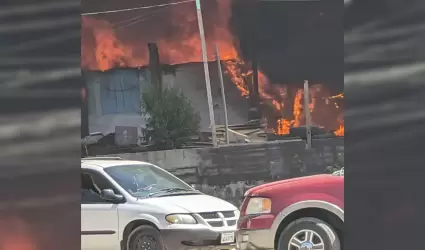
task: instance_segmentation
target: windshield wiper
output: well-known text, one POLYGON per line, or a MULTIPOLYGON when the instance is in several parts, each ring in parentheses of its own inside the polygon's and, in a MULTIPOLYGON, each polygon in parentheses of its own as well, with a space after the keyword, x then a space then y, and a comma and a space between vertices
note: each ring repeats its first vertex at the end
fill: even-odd
POLYGON ((159 190, 159 191, 148 194, 148 197, 151 197, 155 195, 166 193, 183 192, 196 192, 196 193, 199 191, 183 188, 173 187, 175 188, 164 188, 159 190))

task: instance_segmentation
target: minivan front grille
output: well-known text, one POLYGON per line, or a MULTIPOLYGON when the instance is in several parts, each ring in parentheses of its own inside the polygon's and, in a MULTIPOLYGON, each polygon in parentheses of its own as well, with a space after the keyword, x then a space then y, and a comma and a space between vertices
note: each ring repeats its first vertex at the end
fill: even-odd
POLYGON ((223 215, 223 217, 228 218, 235 217, 235 212, 233 211, 225 211, 221 212, 223 215))
POLYGON ((219 211, 217 212, 205 212, 199 213, 199 217, 200 216, 212 227, 220 227, 231 226, 235 226, 238 218, 235 217, 236 215, 235 211, 219 211))
POLYGON ((237 220, 227 220, 227 222, 228 226, 232 226, 236 225, 237 220))
POLYGON ((206 212, 198 214, 205 219, 216 219, 220 218, 219 214, 216 212, 206 212))
POLYGON ((207 223, 213 227, 223 227, 224 225, 223 221, 210 221, 207 223))

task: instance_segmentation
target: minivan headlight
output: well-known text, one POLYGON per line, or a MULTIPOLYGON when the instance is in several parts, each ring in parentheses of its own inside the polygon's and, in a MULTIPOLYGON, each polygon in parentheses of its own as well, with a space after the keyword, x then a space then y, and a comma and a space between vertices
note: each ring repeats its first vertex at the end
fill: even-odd
POLYGON ((245 214, 247 215, 256 214, 263 214, 270 213, 271 211, 271 199, 267 198, 259 197, 254 197, 250 198, 247 205, 245 214))
POLYGON ((195 218, 191 215, 187 214, 170 214, 165 217, 166 221, 170 223, 171 224, 197 224, 197 222, 195 218))

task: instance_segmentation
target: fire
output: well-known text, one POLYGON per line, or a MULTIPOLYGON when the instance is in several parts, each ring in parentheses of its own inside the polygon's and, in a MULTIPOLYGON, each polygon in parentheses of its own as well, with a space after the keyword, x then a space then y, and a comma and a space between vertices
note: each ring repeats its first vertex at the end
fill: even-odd
POLYGON ((292 121, 287 120, 282 118, 279 118, 277 122, 277 129, 276 133, 280 135, 289 134, 290 132, 290 128, 293 126, 292 121))
POLYGON ((334 134, 337 136, 344 136, 344 121, 342 117, 339 117, 338 119, 338 123, 340 124, 338 128, 334 131, 334 134))
POLYGON ((34 240, 29 231, 28 225, 21 220, 17 218, 6 218, 8 219, 2 218, 4 219, 0 219, 0 249, 5 250, 38 250, 37 244, 34 240))
MULTIPOLYGON (((188 3, 165 8, 160 8, 151 13, 153 15, 142 14, 142 19, 138 18, 139 12, 121 15, 123 20, 116 22, 86 17, 82 17, 82 68, 90 70, 106 70, 116 67, 140 67, 148 64, 149 58, 147 44, 153 41, 157 43, 161 62, 167 64, 179 64, 202 61, 201 45, 195 3, 188 3), (126 21, 128 25, 121 25, 126 21), (135 24, 139 19, 140 23, 135 24)), ((203 8, 209 10, 203 12, 207 49, 207 56, 209 61, 215 61, 215 46, 218 45, 225 74, 231 79, 239 90, 242 96, 248 97, 250 92, 249 84, 252 73, 251 66, 239 55, 239 44, 230 31, 229 22, 231 15, 231 1, 222 0, 218 1, 204 1, 203 8)), ((304 93, 303 89, 294 89, 282 84, 271 83, 265 74, 259 70, 259 95, 262 103, 269 103, 276 118, 267 118, 276 133, 281 135, 288 134, 291 127, 298 127, 305 124, 303 105, 304 93)), ((310 88, 310 103, 309 108, 312 113, 312 124, 324 125, 328 129, 336 129, 335 135, 343 135, 344 124, 334 117, 342 112, 337 100, 344 97, 342 93, 334 96, 328 95, 322 89, 324 85, 312 84, 310 88)))
MULTIPOLYGON (((137 67, 146 65, 148 61, 147 43, 154 41, 158 44, 161 62, 167 64, 177 64, 202 61, 201 44, 196 12, 195 3, 188 3, 167 8, 161 8, 155 11, 159 15, 152 15, 151 18, 132 26, 119 25, 119 24, 138 17, 126 17, 120 22, 113 23, 105 20, 82 16, 82 68, 102 71, 117 67, 137 67)), ((206 36, 208 60, 215 61, 215 46, 218 45, 220 50, 220 56, 222 60, 240 60, 236 44, 228 26, 228 22, 231 12, 230 1, 214 1, 210 3, 206 2, 204 8, 213 7, 212 11, 204 14, 204 23, 206 36)))
POLYGON ((344 125, 342 125, 344 124, 340 125, 338 129, 334 131, 334 134, 337 136, 344 136, 344 125))
POLYGON ((299 127, 301 124, 301 116, 303 113, 303 105, 302 100, 304 96, 304 91, 300 89, 296 91, 296 93, 293 104, 293 115, 294 119, 290 120, 284 119, 282 118, 278 119, 277 125, 277 129, 276 133, 280 135, 282 135, 289 134, 291 126, 292 127, 299 127))
POLYGON ((237 57, 236 59, 224 61, 225 69, 225 73, 228 75, 239 90, 240 91, 242 96, 248 97, 249 93, 249 90, 248 85, 246 81, 247 77, 253 72, 248 71, 243 73, 242 69, 245 64, 242 60, 237 57))
MULTIPOLYGON (((315 84, 309 87, 309 110, 310 112, 312 125, 327 128, 336 126, 334 133, 337 136, 344 136, 344 121, 342 117, 342 112, 340 106, 334 106, 332 102, 326 101, 329 99, 343 99, 343 94, 339 94, 335 96, 327 97, 321 97, 328 94, 323 90, 323 86, 320 84, 315 84), (322 124, 329 122, 328 116, 334 116, 335 113, 339 114, 339 118, 335 120, 337 124, 324 126, 322 124)), ((285 115, 284 106, 286 95, 283 95, 284 99, 280 101, 275 99, 271 102, 275 108, 279 113, 281 117, 277 119, 276 129, 274 129, 275 133, 279 135, 285 135, 290 133, 290 128, 305 125, 304 102, 304 90, 300 88, 296 90, 293 100, 291 104, 292 108, 291 113, 292 118, 281 118, 289 116, 285 115)), ((279 88, 283 93, 282 87, 279 88)))

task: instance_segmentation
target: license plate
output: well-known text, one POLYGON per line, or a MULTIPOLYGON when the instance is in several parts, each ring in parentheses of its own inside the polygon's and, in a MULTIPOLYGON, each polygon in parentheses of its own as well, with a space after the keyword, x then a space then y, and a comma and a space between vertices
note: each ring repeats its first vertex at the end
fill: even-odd
POLYGON ((232 243, 235 241, 235 234, 234 232, 230 232, 228 233, 222 233, 221 236, 221 244, 225 244, 232 243))

